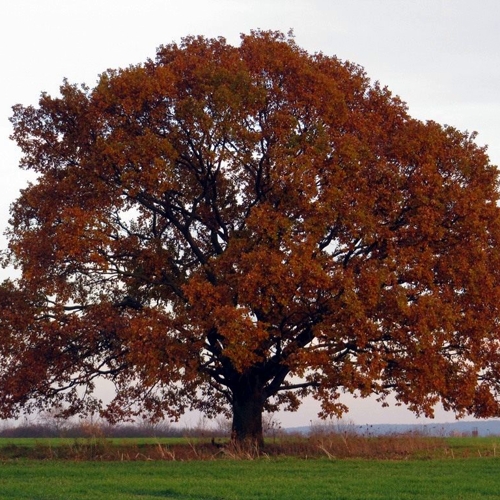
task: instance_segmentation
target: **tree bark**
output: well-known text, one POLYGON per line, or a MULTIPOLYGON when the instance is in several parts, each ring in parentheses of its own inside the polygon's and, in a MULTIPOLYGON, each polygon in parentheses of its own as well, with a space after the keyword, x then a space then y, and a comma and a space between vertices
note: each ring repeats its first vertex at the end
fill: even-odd
POLYGON ((233 389, 233 402, 232 407, 233 411, 232 434, 232 439, 238 446, 249 447, 256 449, 262 448, 264 444, 263 433, 262 418, 264 403, 263 387, 254 380, 249 377, 244 377, 243 382, 233 389))

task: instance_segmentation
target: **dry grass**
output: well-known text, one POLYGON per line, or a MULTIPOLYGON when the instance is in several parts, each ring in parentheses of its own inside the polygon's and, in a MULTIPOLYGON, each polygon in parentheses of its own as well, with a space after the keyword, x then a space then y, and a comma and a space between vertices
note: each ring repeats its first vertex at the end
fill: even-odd
POLYGON ((97 437, 69 440, 55 446, 42 439, 36 440, 33 446, 23 446, 13 442, 0 447, 0 459, 17 459, 22 458, 35 459, 90 460, 115 461, 154 460, 186 461, 191 460, 240 459, 250 460, 260 457, 292 456, 304 459, 326 457, 332 459, 357 458, 376 459, 439 458, 453 455, 446 438, 429 437, 412 434, 372 437, 346 433, 321 433, 308 436, 284 436, 268 441, 262 450, 252 445, 244 446, 221 439, 216 441, 209 439, 158 440, 154 442, 144 443, 133 439, 111 440, 101 437, 97 437))
POLYGON ((429 435, 414 431, 402 434, 374 435, 368 432, 360 433, 359 428, 348 422, 339 421, 335 423, 319 423, 311 426, 307 435, 286 433, 277 425, 267 425, 266 446, 260 449, 252 444, 241 445, 230 441, 227 437, 231 428, 223 422, 213 429, 203 425, 187 429, 181 434, 166 426, 140 426, 108 428, 99 423, 80 422, 76 425, 55 428, 52 421, 45 427, 29 426, 6 429, 0 434, 0 460, 25 459, 91 460, 112 461, 178 461, 227 459, 238 460, 252 460, 259 457, 283 457, 345 459, 383 459, 398 460, 405 459, 456 458, 497 456, 497 447, 500 451, 500 438, 459 438, 429 435), (37 431, 39 437, 27 437, 37 431))

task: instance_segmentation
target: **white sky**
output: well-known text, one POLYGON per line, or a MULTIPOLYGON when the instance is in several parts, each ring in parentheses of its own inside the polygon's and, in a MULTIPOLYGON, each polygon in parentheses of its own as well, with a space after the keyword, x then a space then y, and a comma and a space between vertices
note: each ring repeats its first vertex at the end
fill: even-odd
MULTIPOLYGON (((371 79, 380 81, 407 102, 412 116, 425 120, 430 119, 466 130, 480 132, 476 142, 487 145, 492 163, 500 166, 500 1, 496 0, 122 0, 2 0, 0 4, 0 214, 1 231, 7 226, 9 206, 27 180, 26 174, 18 170, 19 150, 9 138, 11 106, 17 103, 36 104, 42 90, 55 95, 64 76, 74 83, 96 84, 98 74, 105 70, 142 62, 148 57, 154 57, 156 48, 187 35, 224 36, 230 43, 239 44, 239 35, 256 28, 287 31, 293 27, 297 44, 311 52, 319 51, 361 64, 371 79)), ((383 409, 372 401, 354 401, 347 417, 359 424, 416 422, 405 409, 383 409)), ((284 426, 307 425, 315 418, 314 405, 308 402, 299 413, 277 416, 284 426)), ((436 421, 452 420, 452 416, 439 412, 436 421)), ((0 237, 0 247, 5 247, 5 239, 0 237)))

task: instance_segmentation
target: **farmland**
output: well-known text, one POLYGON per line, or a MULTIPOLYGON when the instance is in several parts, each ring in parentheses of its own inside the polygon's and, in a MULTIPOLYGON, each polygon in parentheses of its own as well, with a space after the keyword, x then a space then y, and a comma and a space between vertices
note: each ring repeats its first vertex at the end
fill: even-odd
POLYGON ((497 499, 500 488, 500 457, 496 455, 500 438, 449 438, 435 439, 408 436, 374 439, 338 436, 323 437, 314 441, 288 439, 277 444, 269 443, 266 452, 257 457, 250 454, 223 454, 216 452, 207 440, 158 439, 116 440, 88 439, 83 440, 3 439, 0 443, 0 499, 72 500, 145 499, 169 498, 186 499, 356 499, 497 499), (182 455, 183 451, 191 450, 191 455, 182 455), (286 457, 284 452, 295 453, 286 457), (349 447, 350 457, 345 451, 349 447), (311 456, 314 449, 319 451, 311 456))
POLYGON ((344 460, 284 458, 274 459, 261 458, 257 460, 224 460, 184 462, 172 461, 109 462, 39 461, 3 462, 0 467, 0 499, 72 500, 147 499, 167 498, 188 499, 312 499, 365 499, 483 499, 498 499, 500 458, 473 458, 467 459, 387 461, 381 460, 344 460))

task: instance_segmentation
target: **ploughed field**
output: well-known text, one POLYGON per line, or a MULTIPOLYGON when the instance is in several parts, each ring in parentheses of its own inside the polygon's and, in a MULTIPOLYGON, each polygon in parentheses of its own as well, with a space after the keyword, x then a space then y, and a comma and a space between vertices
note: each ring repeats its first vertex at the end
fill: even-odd
POLYGON ((221 447, 222 439, 212 443, 210 439, 58 439, 14 439, 4 438, 0 440, 0 499, 72 500, 147 499, 169 498, 218 500, 225 499, 432 499, 497 499, 500 491, 500 438, 435 438, 411 436, 368 437, 337 435, 319 436, 309 439, 297 437, 269 441, 263 453, 221 447))

